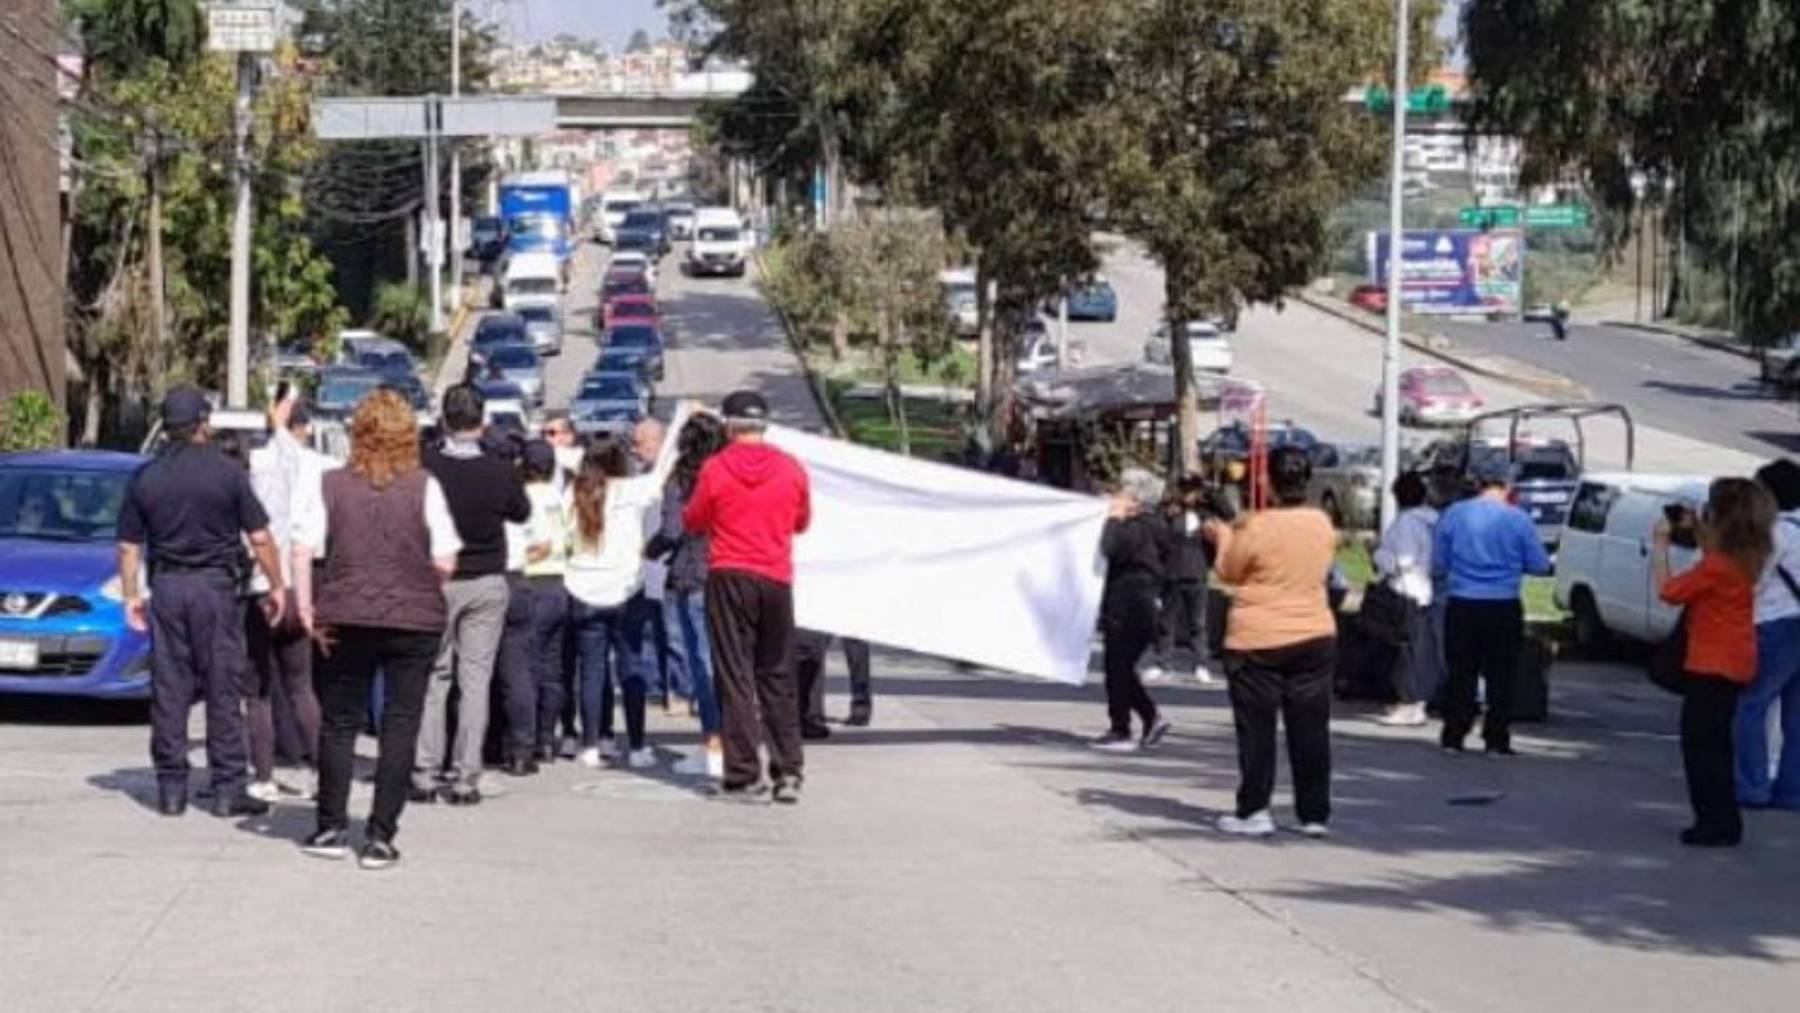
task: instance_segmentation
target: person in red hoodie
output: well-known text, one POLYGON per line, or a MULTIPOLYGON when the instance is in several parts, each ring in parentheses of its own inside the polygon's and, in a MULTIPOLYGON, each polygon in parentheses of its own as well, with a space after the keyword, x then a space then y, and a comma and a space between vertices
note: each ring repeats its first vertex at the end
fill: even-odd
POLYGON ((687 531, 710 538, 709 567, 705 594, 708 630, 716 664, 716 683, 722 711, 724 767, 720 796, 731 800, 798 803, 804 771, 795 675, 792 541, 811 521, 808 474, 795 459, 764 441, 770 411, 764 397, 750 390, 729 395, 721 407, 731 444, 704 464, 682 517, 687 531), (766 738, 772 787, 762 780, 757 747, 766 738))

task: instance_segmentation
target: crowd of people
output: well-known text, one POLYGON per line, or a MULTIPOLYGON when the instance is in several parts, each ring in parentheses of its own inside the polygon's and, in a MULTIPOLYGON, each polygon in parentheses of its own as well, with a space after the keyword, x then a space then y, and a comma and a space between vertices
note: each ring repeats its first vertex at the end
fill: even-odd
MULTIPOLYGON (((1222 642, 1241 771, 1236 809, 1218 822, 1225 833, 1265 837, 1278 829, 1269 807, 1275 777, 1277 716, 1286 729, 1298 831, 1315 838, 1328 834, 1331 771, 1329 724, 1341 625, 1333 603, 1338 537, 1325 513, 1306 502, 1311 463, 1297 448, 1275 448, 1268 457, 1273 507, 1235 521, 1191 486, 1166 496, 1157 476, 1129 468, 1118 483, 1101 546, 1109 567, 1102 608, 1105 684, 1110 726, 1091 746, 1106 752, 1133 752, 1156 747, 1171 729, 1144 683, 1165 673, 1170 637, 1157 629, 1198 629, 1200 658, 1205 659, 1205 576, 1193 587, 1195 567, 1232 589, 1222 642)), ((1681 744, 1695 822, 1679 836, 1689 846, 1737 846, 1743 835, 1740 807, 1800 809, 1800 465, 1782 459, 1755 476, 1714 481, 1707 502, 1672 509, 1653 534, 1652 582, 1662 600, 1684 608, 1684 619, 1670 645, 1682 697, 1681 744), (1782 749, 1772 771, 1768 732, 1771 711, 1779 707, 1782 749), (1676 542, 1698 550, 1690 568, 1674 573, 1669 549, 1676 542)), ((1487 755, 1513 757, 1512 722, 1526 636, 1522 582, 1553 570, 1532 518, 1509 500, 1510 470, 1504 458, 1478 459, 1466 495, 1439 511, 1430 504, 1424 476, 1402 473, 1391 488, 1398 510, 1372 555, 1376 577, 1365 592, 1358 629, 1393 648, 1380 656, 1393 702, 1374 719, 1383 726, 1418 728, 1441 716, 1440 747, 1461 755, 1478 721, 1487 755)))
MULTIPOLYGON (((524 778, 561 759, 644 771, 662 764, 647 738, 647 704, 655 681, 671 711, 683 700, 699 722, 700 748, 674 763, 672 773, 704 779, 720 799, 796 804, 804 786, 803 739, 827 737, 819 675, 830 638, 794 630, 792 540, 810 521, 810 493, 804 468, 764 439, 769 407, 754 391, 732 394, 717 413, 691 412, 666 453, 663 424, 649 419, 627 434, 581 441, 568 417, 552 417, 536 440, 515 428, 484 427, 481 393, 465 385, 445 393, 440 434, 422 434, 406 398, 383 388, 365 397, 349 422, 350 456, 342 466, 308 448, 309 410, 295 392, 282 390, 270 412, 270 441, 247 455, 211 437, 208 401, 193 389, 172 390, 161 407, 169 447, 134 477, 119 524, 121 579, 131 623, 153 631, 152 751, 161 813, 180 816, 188 802, 187 720, 193 702, 204 698, 213 813, 223 816, 262 814, 275 799, 276 706, 290 716, 314 782, 295 790, 316 797, 317 823, 302 850, 328 858, 352 854, 348 807, 356 738, 372 728, 378 743, 372 806, 356 857, 368 869, 393 865, 400 817, 407 804, 478 805, 489 769, 524 778), (615 710, 624 710, 623 739, 614 734, 615 710)), ((868 645, 846 640, 854 690, 850 725, 870 721, 868 645)))
MULTIPOLYGON (((795 629, 793 540, 811 521, 806 469, 765 439, 769 406, 754 392, 735 392, 714 412, 687 413, 673 438, 653 419, 624 436, 582 441, 567 417, 551 418, 540 437, 484 426, 481 393, 464 385, 445 394, 441 435, 423 435, 404 396, 378 389, 356 408, 343 467, 307 448, 308 408, 286 391, 271 411, 271 440, 248 455, 223 452, 209 441, 207 399, 189 388, 170 392, 161 409, 171 447, 135 476, 119 519, 121 589, 132 624, 153 631, 152 747, 161 812, 179 816, 188 804, 187 714, 204 698, 213 811, 220 816, 262 813, 274 798, 275 703, 285 705, 316 775, 317 828, 302 847, 322 857, 350 855, 348 802, 356 736, 373 727, 378 740, 374 799, 358 855, 366 868, 388 867, 405 804, 477 805, 489 769, 524 778, 561 759, 642 770, 661 765, 646 725, 653 680, 698 719, 700 746, 672 769, 707 781, 721 800, 796 804, 804 786, 803 740, 826 736, 821 675, 831 637, 795 629)), ((1127 468, 1112 495, 1099 549, 1107 564, 1100 618, 1109 727, 1091 745, 1114 754, 1157 748, 1172 728, 1145 684, 1181 668, 1205 684, 1221 664, 1236 727, 1240 777, 1235 808, 1218 825, 1232 835, 1272 835, 1279 725, 1285 725, 1298 832, 1323 838, 1331 822, 1331 703, 1339 662, 1339 533, 1307 497, 1311 464, 1302 450, 1270 450, 1271 508, 1236 518, 1201 485, 1127 468), (1212 579, 1231 589, 1221 638, 1208 633, 1212 579)), ((1652 579, 1661 598, 1686 609, 1677 644, 1682 748, 1696 822, 1680 838, 1695 847, 1738 844, 1742 806, 1800 808, 1800 466, 1784 459, 1748 479, 1719 479, 1706 503, 1671 512, 1655 530, 1652 579), (1780 706, 1784 751, 1771 773, 1766 726, 1780 706), (1669 546, 1695 546, 1696 564, 1673 573, 1669 546)), ((1376 720, 1403 729, 1441 717, 1440 747, 1460 755, 1478 722, 1488 755, 1513 756, 1512 707, 1525 636, 1522 581, 1552 571, 1535 525, 1509 498, 1506 461, 1480 459, 1467 495, 1437 511, 1419 474, 1400 475, 1391 489, 1399 510, 1377 547, 1359 621, 1394 648, 1386 664, 1394 702, 1376 720)), ((845 639, 853 726, 870 721, 868 644, 845 639)))

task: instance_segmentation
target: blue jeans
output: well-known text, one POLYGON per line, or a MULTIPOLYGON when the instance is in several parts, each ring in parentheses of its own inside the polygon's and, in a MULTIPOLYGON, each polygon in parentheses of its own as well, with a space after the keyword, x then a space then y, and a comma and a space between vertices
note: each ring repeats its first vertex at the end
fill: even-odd
POLYGON ((1800 616, 1757 625, 1758 670, 1755 680, 1741 693, 1735 718, 1736 790, 1741 804, 1800 809, 1800 616), (1775 779, 1772 785, 1769 776, 1768 712, 1779 702, 1783 745, 1775 779))
POLYGON ((662 603, 664 623, 669 632, 669 653, 675 685, 695 701, 703 735, 710 737, 719 734, 721 720, 711 669, 711 650, 707 632, 704 594, 700 591, 688 592, 668 591, 662 603))
POLYGON ((628 740, 633 750, 643 747, 644 738, 646 686, 640 660, 643 626, 629 605, 598 609, 572 597, 569 621, 577 642, 581 720, 581 743, 584 748, 595 746, 602 737, 611 735, 612 683, 616 678, 623 687, 628 740))

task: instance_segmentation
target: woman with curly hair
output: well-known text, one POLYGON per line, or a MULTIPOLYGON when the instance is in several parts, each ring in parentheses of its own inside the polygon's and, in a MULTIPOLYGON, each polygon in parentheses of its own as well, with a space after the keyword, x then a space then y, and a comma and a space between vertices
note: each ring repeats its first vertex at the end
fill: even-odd
POLYGON ((380 718, 375 795, 358 860, 364 869, 386 868, 400 859, 392 842, 408 795, 427 682, 446 624, 445 586, 462 546, 440 485, 421 466, 414 411, 403 395, 381 388, 364 397, 352 420, 349 465, 323 476, 321 493, 295 520, 293 567, 301 622, 318 645, 321 661, 315 672, 315 687, 322 706, 316 831, 303 842, 303 850, 318 857, 343 858, 349 854, 347 807, 356 735, 364 723, 374 672, 383 671, 386 699, 380 718), (316 600, 312 584, 315 559, 320 564, 316 600))

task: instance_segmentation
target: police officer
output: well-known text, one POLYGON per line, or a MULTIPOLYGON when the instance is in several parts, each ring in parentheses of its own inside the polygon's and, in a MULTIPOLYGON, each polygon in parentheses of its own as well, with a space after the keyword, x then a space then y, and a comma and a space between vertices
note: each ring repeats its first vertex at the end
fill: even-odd
POLYGON ((206 700, 207 759, 214 792, 213 814, 222 817, 263 814, 269 806, 246 795, 246 740, 242 699, 247 661, 243 617, 236 589, 247 576, 243 547, 245 535, 271 588, 264 607, 270 626, 278 625, 285 608, 285 587, 267 517, 242 466, 232 462, 208 443, 210 406, 199 390, 183 386, 167 393, 161 407, 168 449, 134 475, 118 520, 119 575, 129 624, 152 637, 151 753, 158 784, 158 809, 167 817, 185 813, 188 787, 187 716, 197 696, 206 700), (153 608, 143 595, 138 578, 147 553, 153 608))

